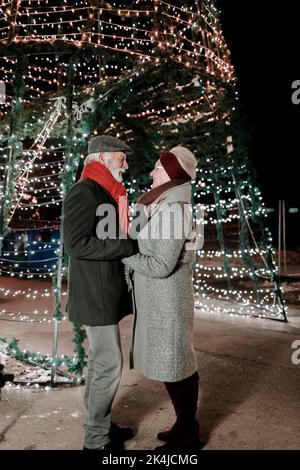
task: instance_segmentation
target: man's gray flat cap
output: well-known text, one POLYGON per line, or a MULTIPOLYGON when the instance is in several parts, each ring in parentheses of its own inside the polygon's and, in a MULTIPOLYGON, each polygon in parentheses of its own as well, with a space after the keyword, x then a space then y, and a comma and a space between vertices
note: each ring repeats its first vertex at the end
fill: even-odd
POLYGON ((107 135, 101 135, 92 138, 89 142, 88 149, 88 154, 98 153, 103 152, 130 152, 131 148, 127 145, 118 139, 114 137, 107 135))

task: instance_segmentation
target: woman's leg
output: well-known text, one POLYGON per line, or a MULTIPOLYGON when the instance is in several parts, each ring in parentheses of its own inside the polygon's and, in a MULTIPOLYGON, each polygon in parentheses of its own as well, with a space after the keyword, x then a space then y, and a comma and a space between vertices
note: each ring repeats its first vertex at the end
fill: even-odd
POLYGON ((175 382, 165 382, 165 386, 173 404, 177 418, 175 423, 172 428, 168 431, 158 433, 158 439, 168 442, 164 446, 160 446, 160 448, 167 447, 194 447, 199 441, 199 425, 196 419, 198 396, 198 388, 199 376, 197 371, 193 375, 181 381, 175 382))

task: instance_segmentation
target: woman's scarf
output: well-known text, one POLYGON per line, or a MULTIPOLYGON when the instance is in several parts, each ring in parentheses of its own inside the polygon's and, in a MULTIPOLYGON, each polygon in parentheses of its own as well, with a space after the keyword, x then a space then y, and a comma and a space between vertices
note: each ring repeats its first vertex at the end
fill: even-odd
MULTIPOLYGON (((136 203, 135 208, 135 213, 133 223, 136 232, 139 232, 145 227, 152 215, 147 206, 149 206, 156 200, 165 192, 173 187, 186 183, 185 181, 179 180, 172 180, 159 186, 140 196, 136 203), (139 222, 137 225, 137 219, 139 222)), ((132 237, 133 235, 131 231, 132 237)))
POLYGON ((186 183, 186 181, 180 180, 172 180, 157 187, 142 195, 137 201, 137 205, 141 204, 146 206, 153 203, 158 197, 169 189, 176 186, 186 183))

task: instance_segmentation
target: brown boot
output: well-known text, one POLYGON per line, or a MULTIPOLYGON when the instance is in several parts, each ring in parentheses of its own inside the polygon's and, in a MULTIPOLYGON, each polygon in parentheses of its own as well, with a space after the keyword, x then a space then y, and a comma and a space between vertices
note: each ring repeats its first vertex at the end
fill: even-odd
POLYGON ((198 386, 199 376, 197 372, 191 376, 181 381, 172 383, 165 383, 166 388, 173 404, 177 418, 176 422, 170 430, 158 433, 157 438, 168 443, 155 449, 172 448, 195 448, 199 442, 199 425, 196 418, 198 395, 198 386))
POLYGON ((160 432, 157 434, 157 438, 162 441, 168 441, 173 439, 171 438, 175 438, 180 431, 180 424, 177 419, 176 421, 172 427, 171 429, 164 431, 160 432))
POLYGON ((200 450, 201 446, 202 446, 199 440, 199 426, 196 420, 194 424, 188 427, 184 428, 184 425, 181 425, 180 431, 170 437, 167 442, 162 445, 155 447, 155 450, 163 451, 164 450, 184 450, 182 449, 196 451, 200 450))

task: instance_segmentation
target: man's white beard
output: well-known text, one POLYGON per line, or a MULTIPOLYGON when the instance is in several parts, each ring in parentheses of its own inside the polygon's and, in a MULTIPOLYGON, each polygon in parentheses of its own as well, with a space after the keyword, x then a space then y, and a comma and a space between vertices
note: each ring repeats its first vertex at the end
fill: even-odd
POLYGON ((105 162, 106 167, 108 168, 112 175, 118 182, 122 182, 123 180, 123 170, 121 169, 116 169, 112 168, 110 162, 109 158, 107 158, 105 162))
POLYGON ((118 169, 113 169, 109 168, 109 169, 113 176, 118 182, 122 182, 123 180, 123 174, 122 170, 118 169))

